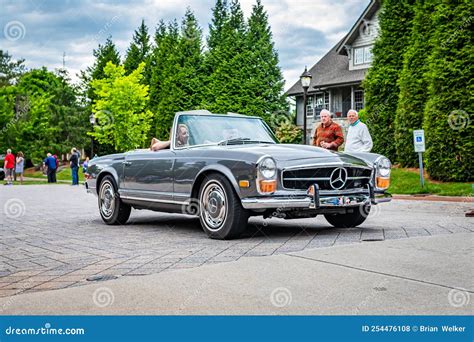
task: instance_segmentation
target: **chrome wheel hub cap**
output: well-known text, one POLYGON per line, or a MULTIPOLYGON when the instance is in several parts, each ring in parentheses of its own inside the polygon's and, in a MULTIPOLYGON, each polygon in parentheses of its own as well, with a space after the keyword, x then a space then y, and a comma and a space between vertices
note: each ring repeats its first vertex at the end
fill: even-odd
POLYGON ((115 198, 113 186, 109 183, 105 183, 101 188, 100 193, 100 210, 104 217, 109 218, 113 215, 114 210, 115 206, 115 198))
POLYGON ((209 183, 204 190, 201 199, 202 206, 203 210, 201 212, 202 217, 209 229, 216 230, 220 228, 223 224, 225 220, 227 212, 226 206, 227 206, 225 193, 220 184, 214 183, 209 183))

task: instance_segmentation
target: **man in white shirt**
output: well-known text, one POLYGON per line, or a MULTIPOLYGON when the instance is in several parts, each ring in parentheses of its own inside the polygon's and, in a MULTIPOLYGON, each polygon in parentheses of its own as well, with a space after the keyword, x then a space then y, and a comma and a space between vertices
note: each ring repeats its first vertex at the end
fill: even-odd
POLYGON ((366 125, 360 121, 357 110, 350 109, 347 114, 347 117, 349 124, 344 152, 370 152, 373 146, 373 143, 368 129, 366 125))

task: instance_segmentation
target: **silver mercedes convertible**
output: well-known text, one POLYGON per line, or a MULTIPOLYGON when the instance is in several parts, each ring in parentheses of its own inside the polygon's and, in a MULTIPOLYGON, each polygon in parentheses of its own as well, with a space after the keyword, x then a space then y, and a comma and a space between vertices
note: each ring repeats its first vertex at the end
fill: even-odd
POLYGON ((239 237, 245 230, 250 216, 259 215, 265 218, 275 217, 287 219, 308 218, 322 214, 332 226, 346 228, 358 226, 365 221, 373 205, 391 200, 391 196, 386 191, 390 183, 391 163, 385 156, 371 153, 338 153, 316 147, 292 144, 280 144, 266 123, 260 118, 230 113, 226 114, 215 114, 202 110, 177 113, 174 118, 170 147, 159 151, 137 150, 95 158, 90 161, 86 176, 86 189, 98 196, 99 213, 106 224, 126 224, 131 212, 131 208, 180 213, 198 216, 203 229, 210 238, 227 239, 239 237))

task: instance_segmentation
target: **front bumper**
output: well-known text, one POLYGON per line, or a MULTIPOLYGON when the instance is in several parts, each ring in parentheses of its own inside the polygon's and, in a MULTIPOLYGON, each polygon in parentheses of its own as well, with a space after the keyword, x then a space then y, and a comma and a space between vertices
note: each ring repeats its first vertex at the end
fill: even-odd
POLYGON ((342 208, 355 207, 367 204, 376 204, 390 201, 392 196, 386 192, 380 193, 374 192, 370 189, 358 193, 351 190, 333 194, 315 189, 314 193, 310 195, 267 197, 260 197, 246 198, 242 199, 242 206, 246 209, 272 209, 276 208, 289 209, 313 209, 342 208))

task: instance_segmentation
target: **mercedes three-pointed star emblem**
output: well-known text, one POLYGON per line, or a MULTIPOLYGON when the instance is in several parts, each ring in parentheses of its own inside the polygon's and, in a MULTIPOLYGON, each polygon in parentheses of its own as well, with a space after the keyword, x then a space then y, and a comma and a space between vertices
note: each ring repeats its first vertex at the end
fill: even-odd
POLYGON ((330 177, 330 184, 333 189, 336 190, 342 189, 346 183, 347 179, 347 170, 344 168, 339 167, 339 168, 334 169, 330 177))

